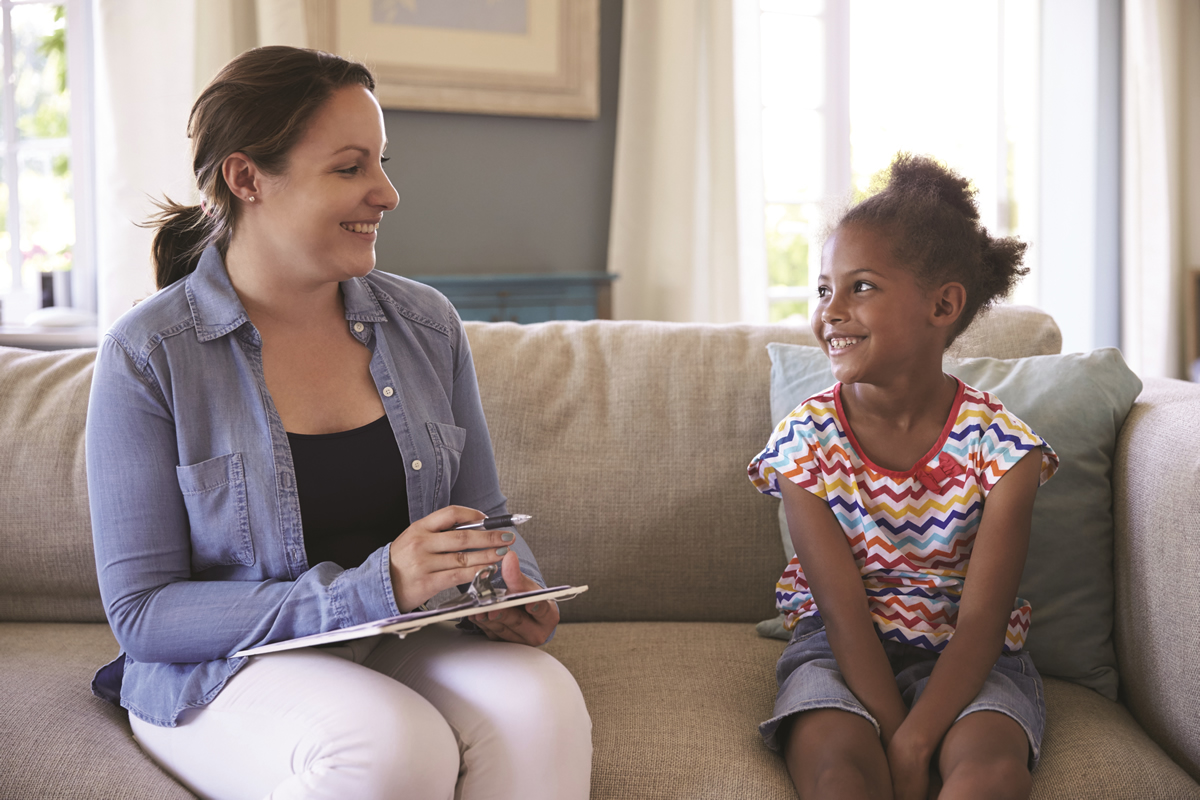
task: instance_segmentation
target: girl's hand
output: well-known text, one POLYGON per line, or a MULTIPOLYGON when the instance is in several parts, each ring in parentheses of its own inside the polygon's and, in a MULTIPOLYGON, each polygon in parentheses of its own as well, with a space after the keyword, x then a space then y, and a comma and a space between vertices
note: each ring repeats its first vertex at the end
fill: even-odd
MULTIPOLYGON (((554 601, 540 600, 525 606, 481 613, 469 618, 491 639, 507 641, 537 646, 545 643, 559 622, 559 609, 554 601)), ((532 591, 543 588, 521 572, 518 558, 515 552, 511 551, 502 559, 501 573, 510 593, 532 591)))
POLYGON ((912 742, 901 733, 893 738, 887 749, 887 758, 893 786, 893 795, 896 800, 927 800, 931 795, 931 774, 932 754, 912 742))
POLYGON ((391 543, 389 550, 391 580, 396 603, 402 613, 410 612, 438 593, 452 587, 471 582, 481 567, 501 561, 515 537, 511 531, 497 530, 490 531, 478 530, 452 531, 453 526, 482 520, 486 516, 477 510, 458 506, 447 506, 413 523, 391 543))

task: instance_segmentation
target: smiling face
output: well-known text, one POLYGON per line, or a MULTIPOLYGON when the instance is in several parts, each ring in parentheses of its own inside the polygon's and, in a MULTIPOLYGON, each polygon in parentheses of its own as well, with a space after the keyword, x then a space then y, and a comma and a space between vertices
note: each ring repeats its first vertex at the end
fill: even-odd
POLYGON ((896 260, 890 240, 875 230, 861 226, 849 226, 836 230, 823 247, 817 304, 811 319, 812 329, 828 357, 835 377, 844 384, 863 383, 881 385, 900 373, 917 374, 935 361, 939 370, 948 330, 937 314, 939 291, 922 288, 913 272, 896 260))
POLYGON ((368 274, 374 267, 376 231, 385 212, 396 208, 398 195, 381 167, 386 143, 382 112, 372 93, 358 85, 339 88, 314 115, 304 135, 288 155, 286 172, 277 176, 263 176, 258 206, 245 216, 276 260, 300 277, 317 282, 339 281, 368 274))

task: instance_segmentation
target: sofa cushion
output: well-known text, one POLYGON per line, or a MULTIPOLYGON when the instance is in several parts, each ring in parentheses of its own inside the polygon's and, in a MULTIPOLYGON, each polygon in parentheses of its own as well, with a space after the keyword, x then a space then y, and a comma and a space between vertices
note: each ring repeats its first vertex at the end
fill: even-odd
POLYGON ((1111 701, 1088 689, 1066 681, 1046 678, 1047 724, 1042 743, 1042 758, 1035 773, 1031 800, 1049 800, 1053 798, 1073 798, 1077 800, 1111 800, 1115 798, 1137 798, 1141 800, 1197 800, 1200 796, 1200 786, 1147 735, 1124 706, 1111 701))
POLYGON ((752 444, 762 436, 768 407, 767 341, 811 342, 811 332, 797 328, 596 321, 578 322, 467 324, 501 483, 510 511, 534 515, 520 530, 538 558, 543 576, 550 584, 589 584, 590 591, 562 607, 564 620, 703 620, 752 622, 771 612, 773 584, 781 568, 772 506, 762 502, 741 475, 752 444))
MULTIPOLYGON (((563 625, 547 649, 575 674, 592 715, 594 744, 592 800, 658 800, 708 798, 727 800, 796 797, 781 758, 763 745, 756 726, 770 715, 776 691, 774 668, 784 643, 757 637, 751 625, 710 623, 582 623, 563 625)), ((1200 798, 1200 788, 1143 732, 1125 708, 1093 692, 1064 681, 1045 680, 1048 712, 1041 762, 1034 775, 1033 799, 1200 798)))
MULTIPOLYGON (((532 325, 466 323, 503 489, 511 510, 535 516, 523 529, 549 583, 590 584, 590 592, 562 608, 567 621, 658 620, 754 621, 772 613, 774 584, 785 563, 779 548, 774 504, 764 502, 745 478, 745 464, 769 434, 769 364, 765 344, 775 341, 812 345, 816 343, 808 326, 691 325, 647 322, 555 322, 532 325)), ((964 353, 1018 355, 1058 350, 1061 340, 1053 319, 1033 309, 1003 306, 982 317, 964 337, 964 353)))
POLYGON ((592 800, 692 798, 753 798, 757 800, 794 800, 795 794, 783 761, 763 744, 756 726, 771 715, 776 692, 775 665, 783 648, 782 642, 758 638, 747 623, 586 623, 563 625, 546 649, 575 675, 593 719, 592 800))
POLYGON ((0 739, 4 744, 3 767, 0 771, 0 798, 30 798, 134 800, 189 798, 194 797, 145 757, 133 738, 126 712, 90 695, 89 685, 96 666, 114 658, 119 648, 106 624, 36 623, 0 623, 0 671, 5 687, 0 694, 0 739))
POLYGON ((0 553, 0 620, 104 621, 91 539, 84 455, 84 428, 95 350, 40 352, 0 347, 0 454, 0 553))
MULTIPOLYGON (((1033 605, 1033 619, 1026 644, 1042 674, 1065 678, 1090 687, 1115 700, 1117 696, 1116 656, 1112 641, 1114 591, 1113 574, 1113 464, 1118 433, 1142 385, 1124 363, 1118 350, 1109 348, 1086 354, 1050 355, 1011 360, 986 358, 947 360, 945 369, 972 386, 996 394, 1007 407, 1048 441, 1060 457, 1060 469, 1039 491, 1034 509, 1031 541, 1019 593, 1033 605)), ((834 380, 823 351, 813 348, 772 343, 772 419, 776 423, 802 401, 832 384, 834 380)), ((792 552, 785 520, 781 517, 781 535, 790 559, 792 552)))
MULTIPOLYGON (((748 624, 694 623, 565 623, 547 649, 568 667, 579 682, 593 720, 593 800, 659 800, 707 798, 726 800, 795 800, 782 760, 763 745, 755 726, 771 712, 775 693, 774 667, 784 643, 757 637, 748 624)), ((118 648, 106 625, 0 623, 0 671, 7 688, 0 696, 0 741, 5 742, 0 798, 187 798, 192 796, 142 754, 131 735, 124 712, 90 696, 87 687, 94 666, 110 658, 118 648)), ((1033 800, 1124 798, 1184 800, 1200 798, 1200 788, 1139 729, 1125 708, 1070 683, 1047 679, 1048 716, 1041 763, 1034 777, 1033 800)))

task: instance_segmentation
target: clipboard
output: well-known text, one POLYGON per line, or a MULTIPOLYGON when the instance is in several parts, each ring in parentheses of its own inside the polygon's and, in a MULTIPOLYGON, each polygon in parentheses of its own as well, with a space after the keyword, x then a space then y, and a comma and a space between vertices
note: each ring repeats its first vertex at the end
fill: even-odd
POLYGON ((465 595, 435 609, 420 610, 353 626, 246 649, 234 653, 232 657, 246 657, 351 640, 381 634, 394 634, 401 638, 424 627, 438 622, 458 620, 484 611, 501 610, 525 605, 542 600, 569 600, 587 591, 589 586, 558 586, 526 592, 512 593, 493 587, 489 578, 497 571, 492 565, 477 572, 465 595))

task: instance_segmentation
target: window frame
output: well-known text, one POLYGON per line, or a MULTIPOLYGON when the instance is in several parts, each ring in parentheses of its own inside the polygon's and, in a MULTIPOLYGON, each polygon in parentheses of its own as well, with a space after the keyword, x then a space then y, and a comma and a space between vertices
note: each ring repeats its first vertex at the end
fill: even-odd
MULTIPOLYGON (((24 257, 21 251, 20 156, 29 150, 29 139, 22 140, 17 131, 17 117, 12 18, 13 9, 23 6, 60 6, 66 9, 67 91, 70 97, 69 122, 69 154, 71 162, 71 194, 74 205, 75 230, 69 288, 71 302, 65 306, 95 315, 97 306, 95 258, 96 248, 94 147, 94 91, 89 77, 94 73, 91 0, 0 0, 0 45, 4 53, 0 65, 0 103, 3 107, 3 162, 9 201, 8 230, 11 243, 7 260, 0 268, 11 271, 14 293, 33 295, 33 311, 40 307, 40 286, 25 286, 22 277, 24 257)), ((10 319, 5 308, 0 324, 8 330, 24 328, 22 321, 10 319)))
MULTIPOLYGON (((789 12, 816 20, 822 27, 823 52, 823 99, 816 112, 821 115, 823 124, 822 183, 820 196, 802 203, 817 206, 821 217, 851 196, 853 188, 851 121, 851 0, 821 0, 813 5, 814 10, 789 12)), ((1006 93, 1006 0, 997 0, 997 143, 1000 152, 996 164, 1001 179, 1007 167, 1004 152, 1008 145, 1009 127, 1006 93)), ((814 246, 822 243, 810 240, 808 286, 771 286, 768 280, 762 290, 765 294, 768 319, 775 304, 799 301, 812 303, 819 256, 814 246)), ((1040 253, 1033 247, 1026 255, 1025 265, 1031 268, 1031 278, 1020 285, 1012 301, 1034 303, 1039 302, 1040 253)), ((1041 228, 1041 199, 1035 187, 1034 196, 1024 198, 1029 221, 1022 226, 1021 236, 1027 242, 1037 242, 1041 228)), ((1008 224, 1011 196, 997 197, 997 223, 989 227, 994 236, 1007 236, 1012 233, 1008 224)), ((1041 144, 1038 140, 1033 161, 1032 186, 1038 187, 1042 179, 1041 144)), ((775 4, 769 0, 752 0, 759 15, 775 4)), ((792 203, 768 197, 764 191, 763 206, 792 203)), ((764 158, 762 168, 765 177, 768 166, 764 158)), ((760 115, 768 106, 759 102, 760 115)), ((1035 120, 1035 128, 1040 131, 1040 120, 1035 120)), ((822 229, 827 220, 815 226, 822 229)))

